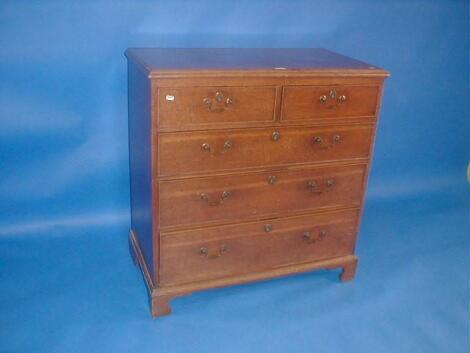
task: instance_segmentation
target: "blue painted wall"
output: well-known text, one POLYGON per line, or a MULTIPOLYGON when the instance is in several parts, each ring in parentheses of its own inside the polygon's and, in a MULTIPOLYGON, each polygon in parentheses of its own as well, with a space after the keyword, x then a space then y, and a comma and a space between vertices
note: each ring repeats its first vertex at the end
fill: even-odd
POLYGON ((368 198, 386 198, 441 191, 457 192, 465 187, 465 171, 470 149, 468 91, 468 3, 464 1, 254 1, 4 1, 0 5, 0 234, 15 234, 59 224, 72 225, 129 223, 126 64, 123 51, 130 46, 193 47, 324 47, 383 67, 391 71, 392 76, 387 83, 368 198))

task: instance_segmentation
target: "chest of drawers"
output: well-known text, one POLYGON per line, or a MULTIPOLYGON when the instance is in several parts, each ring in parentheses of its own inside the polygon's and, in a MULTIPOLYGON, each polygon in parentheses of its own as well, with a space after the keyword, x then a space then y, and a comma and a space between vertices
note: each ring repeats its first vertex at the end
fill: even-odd
POLYGON ((385 78, 389 74, 380 68, 321 49, 127 49, 129 100, 129 141, 131 184, 131 215, 130 248, 134 261, 140 266, 149 292, 152 314, 156 316, 170 313, 170 299, 204 289, 232 285, 319 269, 342 269, 341 281, 353 280, 358 260, 355 248, 385 78))

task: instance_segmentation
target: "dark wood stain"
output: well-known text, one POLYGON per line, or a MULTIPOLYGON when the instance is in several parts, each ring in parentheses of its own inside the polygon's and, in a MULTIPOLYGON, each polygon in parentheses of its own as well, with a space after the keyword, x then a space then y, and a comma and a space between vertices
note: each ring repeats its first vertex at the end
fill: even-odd
POLYGON ((151 83, 143 73, 137 69, 133 63, 129 61, 128 68, 128 89, 129 99, 128 116, 129 141, 131 204, 131 226, 138 235, 146 264, 152 276, 156 273, 154 266, 154 250, 153 248, 155 240, 153 236, 154 225, 155 221, 153 217, 152 174, 152 161, 151 124, 151 83))
POLYGON ((170 299, 195 291, 243 283, 319 269, 342 268, 341 281, 354 279, 358 259, 354 254, 363 206, 384 82, 388 74, 385 70, 323 49, 182 49, 140 48, 125 51, 129 61, 129 130, 132 222, 130 236, 130 247, 134 260, 141 268, 149 291, 152 313, 156 316, 170 314, 170 299))
POLYGON ((283 127, 242 130, 230 130, 203 132, 165 134, 160 137, 159 142, 160 151, 159 160, 159 172, 161 176, 170 176, 186 174, 195 174, 212 171, 238 170, 247 168, 264 167, 276 167, 295 164, 306 164, 337 160, 364 158, 368 158, 373 129, 373 125, 307 127, 298 128, 292 127, 283 127), (209 145, 209 150, 202 149, 204 144, 209 145), (230 148, 224 147, 227 142, 231 144, 230 148), (273 134, 278 134, 279 138, 273 138, 273 134), (322 141, 316 142, 317 137, 322 141))
POLYGON ((309 210, 313 211, 319 208, 343 207, 360 205, 362 194, 362 185, 366 164, 343 167, 305 168, 298 170, 272 170, 268 172, 241 173, 223 176, 196 178, 160 182, 160 221, 161 229, 186 225, 204 225, 246 219, 256 219, 276 216, 280 216, 294 212, 309 210), (229 196, 224 198, 224 192, 229 196))

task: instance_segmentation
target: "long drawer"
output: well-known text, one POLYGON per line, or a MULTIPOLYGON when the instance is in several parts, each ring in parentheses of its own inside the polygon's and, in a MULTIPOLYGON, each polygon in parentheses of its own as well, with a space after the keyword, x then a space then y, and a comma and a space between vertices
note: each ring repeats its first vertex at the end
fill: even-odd
POLYGON ((275 171, 224 176, 219 176, 166 181, 160 182, 159 194, 160 200, 160 227, 166 227, 171 226, 204 224, 222 221, 236 221, 247 218, 253 219, 304 210, 312 210, 324 207, 345 206, 360 206, 365 165, 353 165, 293 170, 275 171))
POLYGON ((161 285, 171 285, 224 277, 233 275, 266 270, 293 264, 352 254, 354 250, 355 236, 358 214, 357 210, 318 214, 286 218, 282 218, 266 222, 257 222, 172 233, 161 233, 161 263, 159 279, 161 285))
POLYGON ((246 168, 284 166, 288 165, 362 158, 368 158, 373 130, 373 124, 355 125, 320 127, 263 128, 247 130, 230 130, 206 132, 167 133, 159 135, 158 142, 159 172, 160 176, 168 176, 197 174, 221 171, 229 171, 246 168))

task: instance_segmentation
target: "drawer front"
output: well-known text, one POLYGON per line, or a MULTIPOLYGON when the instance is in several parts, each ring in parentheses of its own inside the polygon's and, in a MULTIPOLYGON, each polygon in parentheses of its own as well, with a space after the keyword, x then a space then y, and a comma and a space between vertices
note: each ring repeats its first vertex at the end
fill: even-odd
POLYGON ((289 121, 314 120, 320 118, 353 117, 368 116, 372 117, 376 115, 379 86, 296 86, 294 87, 285 87, 283 92, 282 115, 282 121, 289 121))
POLYGON ((373 129, 373 125, 355 125, 353 126, 289 128, 277 128, 207 132, 179 133, 160 134, 159 139, 159 172, 161 176, 169 176, 185 174, 198 174, 219 171, 227 171, 246 168, 266 167, 360 158, 368 158, 373 129))
POLYGON ((351 254, 354 250, 356 228, 358 212, 354 210, 332 213, 311 215, 287 218, 264 222, 257 222, 187 231, 176 233, 161 233, 161 253, 160 282, 163 286, 218 278, 234 275, 271 269, 297 263, 307 262, 351 254))
POLYGON ((160 128, 168 130, 188 129, 211 125, 229 126, 242 123, 259 122, 274 122, 274 112, 276 93, 275 87, 269 86, 261 87, 195 87, 173 88, 160 88, 158 92, 158 120, 160 128))
POLYGON ((160 227, 184 225, 192 225, 225 221, 232 221, 241 219, 274 216, 282 213, 338 206, 360 206, 365 165, 355 165, 344 167, 331 167, 286 171, 276 171, 238 175, 198 178, 184 180, 164 181, 160 182, 159 194, 160 200, 160 227))

